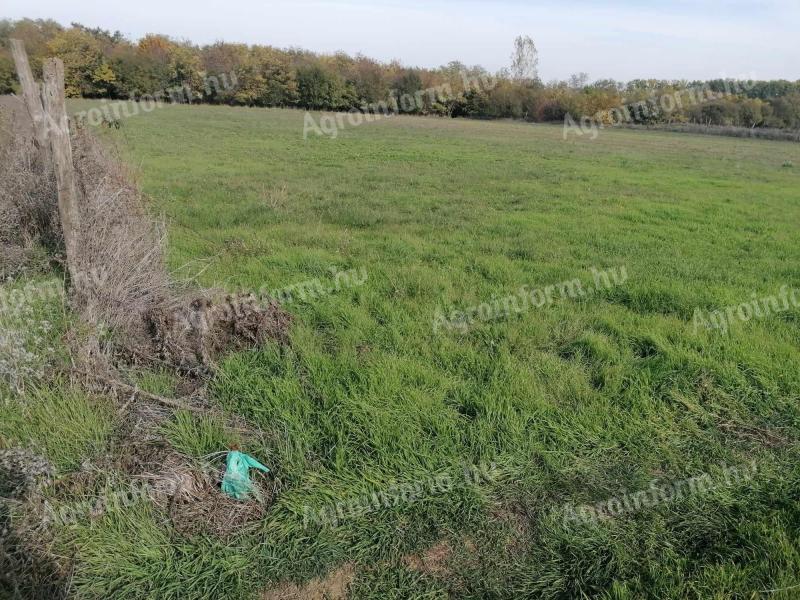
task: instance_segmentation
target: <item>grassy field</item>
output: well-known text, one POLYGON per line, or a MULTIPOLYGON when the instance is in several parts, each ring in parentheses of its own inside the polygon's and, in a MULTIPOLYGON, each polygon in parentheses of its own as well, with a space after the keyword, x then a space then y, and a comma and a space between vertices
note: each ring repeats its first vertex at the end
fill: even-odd
MULTIPOLYGON (((696 316, 781 294, 782 286, 800 290, 800 144, 617 130, 565 141, 558 126, 399 117, 304 141, 302 111, 175 106, 127 119, 121 129, 104 132, 136 169, 143 189, 169 221, 170 264, 179 277, 234 291, 278 290, 317 279, 325 293, 285 304, 295 316, 290 345, 229 356, 212 384, 212 400, 264 432, 262 440, 245 448, 271 468, 281 491, 261 522, 230 540, 179 534, 146 502, 69 525, 57 535, 57 551, 77 558, 71 589, 80 598, 290 598, 288 581, 318 580, 317 590, 349 586, 349 598, 796 598, 800 583, 800 310, 796 305, 726 321, 727 330, 697 326, 696 316), (549 300, 499 310, 523 285, 549 300), (562 283, 577 280, 586 294, 565 293, 562 283), (334 273, 348 270, 365 275, 344 283, 334 273), (593 519, 577 506, 603 504, 593 519), (341 502, 335 524, 327 516, 341 502), (747 476, 729 478, 731 466, 747 476)), ((81 396, 70 428, 53 425, 46 412, 66 410, 51 399, 22 427, 0 424, 5 444, 39 442, 63 470, 74 469, 86 452, 101 452, 113 426, 107 408, 81 396), (71 432, 66 446, 51 442, 61 428, 71 432)), ((195 457, 224 449, 234 435, 218 423, 178 414, 163 430, 176 449, 195 457)))

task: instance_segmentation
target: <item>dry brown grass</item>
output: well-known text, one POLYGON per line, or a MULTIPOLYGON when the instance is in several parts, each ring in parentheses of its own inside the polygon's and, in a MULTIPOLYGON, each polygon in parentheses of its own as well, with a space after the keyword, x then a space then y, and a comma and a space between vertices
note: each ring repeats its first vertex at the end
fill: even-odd
POLYGON ((168 517, 175 531, 187 537, 198 535, 211 535, 223 540, 229 540, 261 522, 274 497, 274 490, 262 482, 254 481, 260 500, 238 501, 221 493, 220 487, 224 471, 224 464, 200 463, 176 452, 164 442, 150 441, 126 446, 127 458, 120 466, 125 476, 145 483, 149 499, 168 517))
POLYGON ((172 285, 164 261, 166 235, 164 226, 147 213, 145 201, 133 182, 132 176, 118 159, 93 136, 84 130, 78 130, 73 137, 73 160, 83 202, 81 227, 78 232, 80 251, 76 268, 80 281, 74 282, 75 300, 87 321, 121 333, 135 344, 146 344, 148 315, 156 309, 176 303, 172 285))
POLYGON ((47 460, 28 450, 16 448, 0 451, 0 525, 0 597, 52 600, 66 597, 65 579, 67 574, 65 565, 47 550, 51 537, 46 530, 41 489, 53 483, 55 471, 47 460))
POLYGON ((21 448, 0 449, 0 498, 18 498, 37 491, 43 486, 50 482, 55 473, 53 466, 44 458, 27 449, 21 448))
POLYGON ((212 293, 207 293, 178 308, 170 306, 156 308, 149 316, 153 342, 159 359, 176 366, 184 372, 201 374, 213 369, 219 356, 227 352, 240 350, 261 345, 269 340, 288 343, 288 332, 291 318, 275 301, 261 306, 252 295, 229 296, 214 301, 212 293))
POLYGON ((12 134, 0 149, 0 277, 12 277, 27 269, 42 267, 35 261, 36 255, 35 248, 37 244, 47 247, 56 259, 64 259, 60 243, 61 236, 56 208, 56 189, 54 176, 42 176, 32 141, 18 134, 12 134))
POLYGON ((265 184, 261 188, 261 196, 263 204, 267 207, 273 210, 280 210, 285 208, 289 201, 289 195, 287 186, 283 184, 276 186, 269 186, 265 184))
MULTIPOLYGON (((115 375, 134 363, 168 365, 183 374, 204 375, 212 373, 219 358, 227 352, 258 346, 270 340, 288 342, 289 315, 275 302, 259 304, 254 297, 226 295, 218 291, 192 290, 171 278, 165 264, 166 227, 149 213, 146 198, 140 193, 132 174, 115 154, 85 130, 76 130, 72 135, 73 157, 81 208, 81 223, 77 231, 79 252, 69 272, 77 274, 68 286, 71 305, 82 321, 64 337, 75 351, 71 372, 91 371, 95 375, 115 375)), ((209 467, 175 452, 157 432, 159 424, 172 413, 166 407, 142 401, 135 391, 121 400, 119 412, 125 424, 110 454, 58 484, 63 492, 91 487, 100 473, 146 483, 149 497, 182 536, 211 535, 227 540, 260 523, 275 494, 275 489, 257 481, 259 500, 243 502, 228 497, 219 491, 224 465, 209 467)), ((0 152, 0 276, 11 276, 29 267, 37 248, 46 247, 50 258, 66 267, 55 178, 39 160, 30 137, 15 131, 0 152)), ((64 591, 69 559, 52 555, 40 492, 23 495, 25 521, 6 526, 6 516, 0 504, 0 595, 19 592, 18 581, 4 581, 5 574, 22 573, 37 580, 34 588, 46 591, 44 597, 55 598, 64 591)), ((30 481, 24 478, 14 482, 14 488, 28 489, 30 481)), ((208 408, 192 393, 193 406, 208 408)))

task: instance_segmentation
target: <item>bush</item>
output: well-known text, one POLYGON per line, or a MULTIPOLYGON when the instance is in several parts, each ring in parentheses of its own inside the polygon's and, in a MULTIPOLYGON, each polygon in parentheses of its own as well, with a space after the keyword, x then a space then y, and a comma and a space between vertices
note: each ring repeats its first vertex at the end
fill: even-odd
POLYGON ((0 95, 14 93, 17 82, 14 65, 10 58, 0 55, 0 95))

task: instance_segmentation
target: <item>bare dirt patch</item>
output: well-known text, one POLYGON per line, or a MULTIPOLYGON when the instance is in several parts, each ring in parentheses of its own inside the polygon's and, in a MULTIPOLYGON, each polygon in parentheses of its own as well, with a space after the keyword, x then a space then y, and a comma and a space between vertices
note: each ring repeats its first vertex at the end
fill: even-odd
POLYGON ((261 595, 261 600, 343 600, 347 598, 349 588, 355 576, 355 566, 351 563, 347 563, 323 578, 317 578, 302 586, 292 583, 286 583, 265 592, 261 595))
POLYGON ((444 575, 450 573, 447 564, 452 553, 452 547, 448 541, 442 541, 420 554, 415 554, 409 555, 403 558, 403 563, 410 569, 423 573, 434 575, 444 575))
POLYGON ((492 510, 491 515, 492 519, 501 522, 505 525, 509 532, 505 541, 505 550, 514 554, 524 551, 528 543, 531 525, 531 521, 523 505, 516 504, 506 504, 498 506, 492 510))

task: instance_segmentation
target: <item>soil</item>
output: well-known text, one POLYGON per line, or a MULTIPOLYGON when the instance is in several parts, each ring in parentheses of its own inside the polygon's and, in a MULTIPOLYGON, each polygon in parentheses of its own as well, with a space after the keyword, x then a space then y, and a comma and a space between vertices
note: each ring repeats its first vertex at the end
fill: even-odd
POLYGON ((438 543, 421 554, 414 554, 404 557, 403 562, 411 569, 423 573, 434 575, 443 575, 448 573, 447 563, 452 553, 452 548, 447 540, 438 543))
POLYGON ((348 594, 348 590, 355 576, 355 566, 351 563, 347 563, 323 578, 317 578, 302 586, 292 583, 286 583, 265 592, 261 595, 261 600, 345 600, 348 594))

